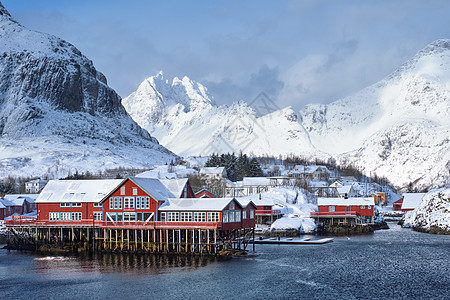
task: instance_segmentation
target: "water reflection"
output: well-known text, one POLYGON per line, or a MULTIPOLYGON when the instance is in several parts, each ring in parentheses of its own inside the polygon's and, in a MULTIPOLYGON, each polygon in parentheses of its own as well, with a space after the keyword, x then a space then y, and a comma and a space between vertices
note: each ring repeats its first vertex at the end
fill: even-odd
POLYGON ((102 273, 117 273, 140 274, 157 274, 184 271, 188 271, 203 267, 209 264, 229 259, 206 256, 200 256, 164 255, 146 254, 124 253, 101 253, 99 254, 81 254, 74 256, 49 256, 35 257, 34 262, 36 272, 44 274, 69 272, 75 272, 102 273))

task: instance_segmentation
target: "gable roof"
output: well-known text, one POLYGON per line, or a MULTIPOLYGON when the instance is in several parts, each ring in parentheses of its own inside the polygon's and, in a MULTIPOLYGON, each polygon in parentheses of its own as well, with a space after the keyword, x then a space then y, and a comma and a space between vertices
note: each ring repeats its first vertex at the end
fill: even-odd
POLYGON ((175 178, 173 179, 160 179, 161 183, 176 197, 181 197, 185 186, 186 186, 189 179, 187 178, 183 178, 179 179, 175 178))
POLYGON ((137 185, 148 194, 152 196, 155 200, 163 200, 165 201, 171 198, 177 197, 158 179, 153 178, 135 177, 130 177, 126 179, 128 179, 135 183, 137 185))
POLYGON ((41 179, 39 178, 40 179, 36 179, 26 182, 26 184, 34 184, 36 183, 41 184, 45 184, 49 181, 41 179))
POLYGON ((222 211, 233 201, 242 207, 240 203, 233 198, 175 198, 171 198, 158 208, 161 211, 222 211))
POLYGON ((1 203, 1 198, 0 201, 0 209, 2 209, 6 208, 5 205, 3 205, 2 201, 1 203))
POLYGON ((100 202, 103 198, 103 197, 120 184, 124 180, 118 179, 114 179, 110 180, 50 180, 36 199, 35 203, 57 203, 80 202, 100 202))
POLYGON ((7 206, 21 206, 25 200, 29 203, 34 203, 37 198, 40 194, 8 194, 4 196, 4 202, 3 204, 7 206))
POLYGON ((269 186, 270 184, 270 179, 266 177, 244 177, 243 180, 243 186, 269 186))
POLYGON ((336 187, 337 190, 339 194, 346 194, 350 193, 350 192, 353 188, 353 186, 351 185, 345 185, 341 187, 336 187))
POLYGON ((405 193, 404 192, 403 197, 402 209, 414 209, 421 203, 423 196, 427 193, 405 193))
POLYGON ((249 199, 242 199, 244 198, 238 199, 236 197, 236 199, 242 207, 243 208, 247 208, 249 204, 250 205, 254 206, 255 209, 258 209, 257 205, 251 200, 249 199))
POLYGON ((215 193, 214 193, 209 190, 205 188, 202 189, 194 194, 197 195, 204 191, 206 191, 212 194, 213 196, 214 194, 214 198, 216 196, 215 193))
POLYGON ((204 167, 200 169, 200 174, 220 174, 220 175, 224 173, 225 168, 223 167, 204 167))
POLYGON ((366 205, 375 205, 374 200, 375 199, 371 197, 365 198, 361 197, 347 198, 349 199, 339 198, 325 198, 319 197, 317 201, 318 205, 321 206, 327 206, 331 205, 346 206, 353 205, 357 206, 366 205))

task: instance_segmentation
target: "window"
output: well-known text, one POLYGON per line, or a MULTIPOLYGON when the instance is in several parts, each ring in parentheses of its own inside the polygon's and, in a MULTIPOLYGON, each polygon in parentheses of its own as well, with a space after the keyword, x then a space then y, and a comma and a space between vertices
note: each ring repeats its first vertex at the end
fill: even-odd
POLYGON ((137 188, 133 188, 132 191, 133 195, 137 195, 138 193, 138 189, 137 188))
POLYGON ((194 212, 194 222, 206 222, 206 212, 194 212))
POLYGON ((181 212, 181 221, 184 222, 191 222, 192 220, 192 212, 181 212))
POLYGON ((134 197, 124 197, 124 206, 125 210, 127 208, 134 208, 134 197))
POLYGON ((101 220, 99 221, 103 220, 103 216, 102 212, 94 212, 94 216, 93 214, 94 220, 101 220))
POLYGON ((240 222, 241 220, 241 212, 239 211, 235 211, 235 220, 236 222, 240 222))
POLYGON ((136 213, 132 213, 126 212, 124 213, 123 214, 123 221, 135 221, 136 219, 136 213))
POLYGON ((82 207, 82 203, 71 203, 71 206, 74 207, 82 207))
POLYGON ((164 222, 166 221, 166 214, 167 213, 163 212, 159 215, 161 216, 161 221, 164 222))
POLYGON ((123 186, 122 188, 121 186, 120 193, 121 195, 125 195, 125 186, 123 186))
POLYGON ((363 209, 367 208, 363 205, 359 207, 361 208, 359 209, 363 209))
POLYGON ((255 211, 254 210, 250 210, 250 219, 254 219, 254 215, 255 211))
POLYGON ((136 197, 136 209, 141 209, 141 197, 136 197))
POLYGON ((233 202, 231 202, 229 206, 229 210, 234 210, 235 208, 235 203, 233 202))
POLYGON ((186 198, 187 198, 187 185, 186 185, 183 190, 183 197, 186 198))
POLYGON ((59 220, 60 218, 60 214, 57 212, 50 212, 49 215, 49 220, 59 220))
POLYGON ((150 209, 150 197, 142 197, 143 204, 142 204, 141 208, 144 209, 150 209))
POLYGON ((231 223, 235 222, 235 216, 234 211, 230 211, 232 212, 229 212, 229 216, 228 221, 231 223))
POLYGON ((224 223, 228 223, 228 212, 224 212, 223 215, 223 221, 224 223))
POLYGON ((335 212, 335 206, 329 206, 329 212, 335 212))
POLYGON ((111 197, 109 201, 109 208, 112 209, 122 209, 122 197, 111 197))
POLYGON ((93 207, 102 207, 102 203, 95 203, 94 202, 93 207))
POLYGON ((63 220, 71 220, 71 213, 69 212, 62 212, 60 215, 60 219, 63 220))
POLYGON ((177 212, 168 212, 168 222, 175 222, 179 221, 179 213, 177 212))
POLYGON ((210 222, 218 222, 220 221, 219 216, 220 218, 219 212, 208 212, 207 215, 207 221, 210 222))
POLYGON ((242 213, 242 219, 245 219, 243 220, 247 219, 247 215, 245 209, 242 213))
POLYGON ((369 204, 368 209, 371 209, 371 206, 369 204))
POLYGON ((80 212, 73 212, 72 215, 72 220, 82 220, 82 213, 80 212))
POLYGON ((60 203, 60 207, 70 207, 70 203, 60 203))

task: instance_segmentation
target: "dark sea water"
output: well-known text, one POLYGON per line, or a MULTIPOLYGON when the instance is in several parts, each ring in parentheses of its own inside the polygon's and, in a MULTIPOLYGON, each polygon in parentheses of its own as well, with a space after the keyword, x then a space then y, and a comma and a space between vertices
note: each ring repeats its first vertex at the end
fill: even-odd
POLYGON ((376 232, 370 235, 335 238, 333 243, 322 245, 256 245, 256 252, 246 256, 220 260, 195 257, 171 257, 144 255, 105 255, 94 257, 62 257, 40 256, 28 253, 0 250, 0 299, 201 299, 450 299, 450 236, 442 236, 419 233, 390 224, 392 229, 376 232))

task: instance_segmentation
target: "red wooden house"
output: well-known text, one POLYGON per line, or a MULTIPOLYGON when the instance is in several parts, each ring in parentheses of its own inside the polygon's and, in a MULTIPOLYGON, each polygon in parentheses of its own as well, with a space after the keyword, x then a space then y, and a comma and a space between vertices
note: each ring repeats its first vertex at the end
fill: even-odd
POLYGON ((120 184, 124 180, 118 179, 113 180, 50 180, 39 195, 35 202, 38 204, 38 220, 55 222, 62 221, 70 221, 74 220, 78 221, 91 219, 103 220, 102 206, 100 202, 110 191, 120 184))
POLYGON ((190 198, 188 199, 170 199, 159 208, 160 220, 173 228, 186 228, 188 222, 203 223, 216 223, 217 228, 225 231, 229 230, 245 228, 253 228, 255 225, 255 216, 256 206, 251 202, 244 207, 235 198, 216 198, 212 199, 198 198, 190 198))
POLYGON ((4 217, 7 217, 13 215, 22 215, 31 213, 37 210, 37 205, 35 201, 39 194, 8 194, 3 197, 5 198, 0 199, 0 203, 1 203, 5 206, 4 217))
POLYGON ((125 222, 144 221, 142 222, 158 221, 158 208, 166 201, 170 198, 175 197, 160 180, 152 178, 129 177, 121 182, 118 186, 111 190, 100 202, 103 206, 104 220, 114 222, 125 222))
POLYGON ((320 218, 321 220, 328 219, 332 224, 336 223, 356 224, 373 223, 374 205, 375 204, 374 200, 371 196, 370 198, 318 198, 318 212, 312 212, 310 217, 316 218, 320 218))
POLYGON ((0 201, 0 220, 4 220, 5 216, 5 208, 6 208, 0 201))
POLYGON ((195 192, 195 197, 198 198, 216 198, 216 195, 208 190, 207 189, 203 189, 201 190, 196 193, 195 192))
POLYGON ((403 196, 402 198, 398 200, 393 203, 393 210, 396 211, 401 211, 402 207, 403 200, 403 196))

